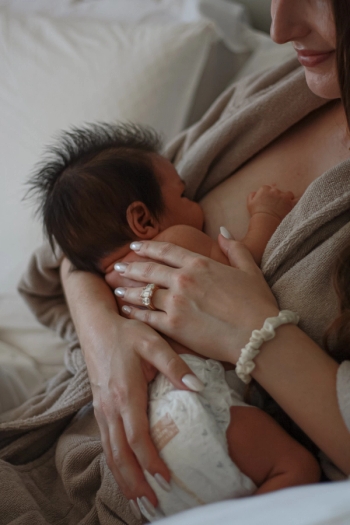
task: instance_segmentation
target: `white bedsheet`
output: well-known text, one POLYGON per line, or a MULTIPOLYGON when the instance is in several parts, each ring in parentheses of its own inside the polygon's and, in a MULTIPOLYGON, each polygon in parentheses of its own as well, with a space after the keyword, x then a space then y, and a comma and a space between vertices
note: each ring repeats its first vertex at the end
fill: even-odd
POLYGON ((327 483, 287 489, 260 496, 245 498, 239 500, 227 501, 196 508, 158 521, 159 525, 211 525, 215 524, 224 525, 350 525, 350 480, 338 482, 327 483))

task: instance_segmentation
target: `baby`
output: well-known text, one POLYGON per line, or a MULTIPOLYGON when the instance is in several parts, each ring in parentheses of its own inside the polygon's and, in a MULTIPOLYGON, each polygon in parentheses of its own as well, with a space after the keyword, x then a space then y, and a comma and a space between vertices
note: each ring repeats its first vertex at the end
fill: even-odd
MULTIPOLYGON (((170 162, 159 154, 160 140, 153 130, 133 125, 113 126, 100 123, 62 135, 60 144, 51 150, 53 157, 42 164, 31 180, 31 186, 40 195, 40 208, 46 233, 53 247, 56 241, 75 268, 105 275, 107 281, 116 261, 145 260, 129 250, 130 241, 149 239, 171 242, 225 264, 230 264, 216 242, 202 232, 203 214, 200 205, 184 197, 185 185, 170 162)), ((169 343, 206 386, 201 393, 176 389, 164 375, 159 374, 150 386, 149 416, 152 439, 171 472, 171 491, 164 490, 146 473, 147 479, 158 497, 158 506, 155 512, 139 503, 143 513, 151 521, 200 504, 253 494, 261 494, 293 485, 317 482, 320 476, 318 464, 312 455, 290 436, 266 413, 245 403, 242 396, 242 384, 232 369, 215 360, 204 358, 167 337, 169 343)), ((294 206, 294 195, 269 186, 263 186, 248 196, 247 205, 250 215, 249 229, 243 241, 259 265, 268 241, 282 220, 294 206)), ((123 303, 123 287, 141 285, 120 276, 117 299, 120 310, 123 303)))

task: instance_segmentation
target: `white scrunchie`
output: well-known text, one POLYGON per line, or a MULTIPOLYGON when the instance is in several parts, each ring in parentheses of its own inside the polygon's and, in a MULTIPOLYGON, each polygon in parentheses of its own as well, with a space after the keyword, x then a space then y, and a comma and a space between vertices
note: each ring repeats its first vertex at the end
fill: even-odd
POLYGON ((254 370, 255 366, 253 359, 259 354, 261 345, 265 342, 274 338, 276 334, 275 329, 282 325, 291 323, 297 325, 299 321, 299 316, 294 312, 287 310, 282 310, 277 317, 267 318, 261 330, 253 330, 252 334, 248 343, 241 351, 240 359, 237 362, 235 371, 237 375, 244 383, 248 384, 251 380, 251 372, 254 370))

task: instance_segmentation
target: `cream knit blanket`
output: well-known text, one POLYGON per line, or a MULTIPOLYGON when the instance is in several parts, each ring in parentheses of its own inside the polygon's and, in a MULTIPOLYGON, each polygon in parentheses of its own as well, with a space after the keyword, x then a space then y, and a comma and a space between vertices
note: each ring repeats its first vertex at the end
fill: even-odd
MULTIPOLYGON (((119 523, 136 523, 105 462, 91 403, 91 393, 86 369, 60 283, 58 270, 60 258, 54 257, 48 245, 44 245, 33 256, 19 287, 19 291, 39 320, 59 333, 70 345, 65 360, 66 370, 51 380, 41 392, 13 412, 11 422, 0 423, 0 525, 13 520, 28 525, 52 523, 72 525, 90 523, 114 524, 119 523)), ((280 67, 244 80, 224 93, 200 122, 179 136, 167 149, 167 156, 174 160, 181 175, 186 179, 189 196, 200 198, 288 128, 325 102, 312 94, 307 88, 302 70, 294 60, 280 67)), ((301 315, 301 327, 318 343, 326 325, 336 314, 336 301, 330 278, 331 267, 337 254, 350 240, 350 193, 348 180, 350 169, 350 160, 330 170, 312 184, 294 209, 281 224, 266 248, 262 268, 281 306, 296 311, 301 315)), ((341 410, 350 429, 350 410, 349 363, 344 363, 338 375, 338 391, 341 410)))

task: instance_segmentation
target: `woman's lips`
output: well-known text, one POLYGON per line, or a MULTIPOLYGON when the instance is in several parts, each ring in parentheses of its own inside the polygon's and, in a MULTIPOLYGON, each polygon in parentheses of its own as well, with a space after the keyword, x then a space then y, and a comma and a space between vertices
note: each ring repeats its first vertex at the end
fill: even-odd
POLYGON ((296 50, 299 62, 304 66, 311 68, 316 66, 328 59, 334 52, 334 51, 325 52, 321 53, 316 51, 296 50))

